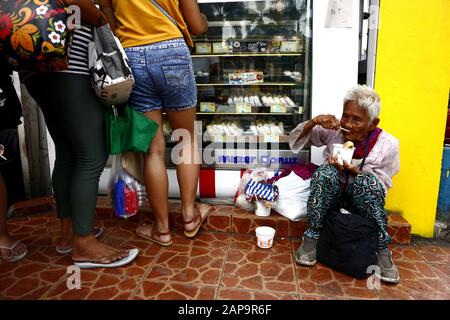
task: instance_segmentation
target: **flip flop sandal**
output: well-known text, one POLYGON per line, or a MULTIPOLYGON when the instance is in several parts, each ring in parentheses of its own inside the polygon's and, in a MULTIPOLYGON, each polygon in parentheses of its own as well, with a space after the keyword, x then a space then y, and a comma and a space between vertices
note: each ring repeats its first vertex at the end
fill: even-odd
MULTIPOLYGON (((167 232, 160 232, 156 230, 153 230, 153 225, 152 228, 151 235, 149 236, 139 232, 136 229, 136 234, 143 238, 150 240, 162 246, 170 246, 173 242, 172 240, 165 242, 160 241, 152 237, 155 235, 158 236, 170 235, 170 230, 167 232)), ((145 226, 145 224, 141 225, 144 226, 145 226)))
POLYGON ((8 247, 0 246, 0 249, 9 250, 11 254, 10 256, 6 257, 0 256, 0 258, 7 262, 17 262, 21 260, 27 255, 28 251, 27 247, 24 252, 22 254, 16 255, 13 254, 13 250, 21 243, 20 240, 18 240, 10 247, 8 247))
POLYGON ((121 259, 114 261, 110 263, 104 263, 100 262, 92 261, 75 261, 74 259, 74 264, 80 267, 81 268, 109 268, 120 267, 130 263, 131 262, 136 258, 139 252, 140 251, 136 248, 132 249, 130 249, 127 256, 121 259))
MULTIPOLYGON (((70 247, 65 248, 60 246, 56 246, 56 252, 61 255, 66 255, 71 253, 73 249, 70 247)), ((98 238, 104 233, 104 229, 100 227, 94 227, 95 238, 98 238)))
POLYGON ((212 210, 213 209, 210 205, 207 210, 207 211, 203 217, 201 215, 200 209, 198 205, 199 204, 195 204, 195 208, 196 212, 195 216, 189 221, 184 221, 185 226, 186 225, 194 222, 198 222, 198 223, 194 229, 190 230, 184 230, 184 235, 189 238, 191 238, 195 237, 200 229, 201 226, 212 210))

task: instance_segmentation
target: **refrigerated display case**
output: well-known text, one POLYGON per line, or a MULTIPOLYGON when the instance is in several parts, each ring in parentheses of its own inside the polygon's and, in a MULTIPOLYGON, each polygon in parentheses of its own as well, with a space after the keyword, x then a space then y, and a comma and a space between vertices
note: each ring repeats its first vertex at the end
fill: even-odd
MULTIPOLYGON (((309 151, 305 150, 298 154, 294 154, 289 150, 288 133, 300 122, 310 118, 311 110, 311 16, 311 0, 274 0, 232 1, 199 0, 200 9, 208 17, 208 32, 200 37, 194 37, 194 46, 191 53, 198 92, 197 116, 203 156, 202 167, 232 169, 238 169, 259 166, 281 167, 297 163, 303 163, 309 160, 309 151)), ((165 133, 169 136, 171 132, 165 121, 165 133)), ((171 156, 167 155, 168 167, 174 167, 170 160, 171 156)), ((172 143, 168 137, 167 142, 172 143)))

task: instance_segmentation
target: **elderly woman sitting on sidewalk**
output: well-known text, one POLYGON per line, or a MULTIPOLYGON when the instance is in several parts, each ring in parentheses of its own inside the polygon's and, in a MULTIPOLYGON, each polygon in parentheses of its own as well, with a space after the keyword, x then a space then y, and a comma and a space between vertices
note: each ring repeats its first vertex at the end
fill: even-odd
POLYGON ((381 270, 380 280, 396 283, 400 280, 398 271, 392 259, 392 254, 386 247, 392 241, 387 231, 387 213, 384 207, 387 190, 392 186, 392 178, 399 170, 399 143, 397 139, 385 131, 377 127, 379 123, 380 97, 375 91, 366 86, 357 86, 348 91, 344 99, 342 117, 339 122, 334 115, 319 115, 308 121, 300 123, 289 135, 289 143, 292 150, 297 152, 306 146, 326 146, 324 153, 325 162, 313 174, 311 182, 311 191, 307 206, 308 227, 303 236, 303 242, 296 254, 296 262, 303 265, 314 265, 316 261, 316 245, 323 225, 324 217, 330 208, 339 203, 342 197, 348 198, 358 214, 368 217, 376 222, 378 235, 377 246, 377 263, 381 270), (332 157, 332 148, 335 143, 342 144, 347 141, 352 141, 356 148, 350 164, 344 161, 341 165, 336 157, 332 157))

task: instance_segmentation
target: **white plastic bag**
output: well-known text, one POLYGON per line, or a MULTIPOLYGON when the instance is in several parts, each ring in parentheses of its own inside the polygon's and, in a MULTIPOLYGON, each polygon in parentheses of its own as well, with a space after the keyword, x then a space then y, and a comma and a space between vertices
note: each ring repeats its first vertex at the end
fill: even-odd
POLYGON ((109 182, 109 188, 113 202, 114 212, 117 217, 126 218, 132 217, 134 215, 138 212, 139 207, 143 205, 146 198, 145 186, 141 184, 121 166, 121 159, 122 155, 114 155, 113 158, 109 182))
POLYGON ((307 202, 310 192, 310 183, 311 179, 304 180, 293 172, 291 172, 288 176, 281 178, 274 183, 278 188, 279 194, 273 205, 272 209, 287 218, 293 221, 297 221, 306 215, 307 202))

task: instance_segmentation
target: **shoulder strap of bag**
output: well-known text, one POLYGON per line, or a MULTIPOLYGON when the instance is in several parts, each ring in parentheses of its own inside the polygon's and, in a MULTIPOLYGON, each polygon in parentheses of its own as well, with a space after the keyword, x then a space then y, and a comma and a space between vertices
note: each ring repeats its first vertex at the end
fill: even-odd
POLYGON ((177 28, 181 30, 178 24, 174 18, 161 6, 155 1, 157 0, 148 0, 158 9, 173 23, 177 26, 177 28))

